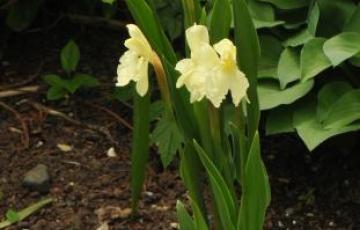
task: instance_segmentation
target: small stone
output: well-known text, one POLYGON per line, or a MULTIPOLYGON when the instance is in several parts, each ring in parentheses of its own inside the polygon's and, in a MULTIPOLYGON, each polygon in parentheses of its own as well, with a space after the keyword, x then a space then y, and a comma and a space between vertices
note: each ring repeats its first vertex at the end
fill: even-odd
POLYGON ((285 227, 284 224, 280 221, 278 221, 278 227, 280 228, 284 228, 285 227))
POLYGON ((114 148, 115 147, 110 147, 112 148, 109 148, 107 152, 107 156, 111 158, 116 157, 117 157, 117 154, 114 148))
POLYGON ((38 164, 38 165, 26 173, 23 181, 23 185, 28 188, 34 191, 37 191, 41 193, 46 193, 49 191, 50 187, 50 177, 49 175, 47 166, 43 164, 38 164))
POLYGON ((294 208, 287 208, 285 211, 285 216, 287 217, 291 216, 294 212, 295 211, 294 208))
POLYGON ((172 229, 179 229, 179 224, 175 222, 174 222, 170 223, 171 230, 172 229))
POLYGON ((56 145, 58 146, 57 147, 63 152, 68 152, 72 151, 73 148, 69 145, 60 143, 56 145))

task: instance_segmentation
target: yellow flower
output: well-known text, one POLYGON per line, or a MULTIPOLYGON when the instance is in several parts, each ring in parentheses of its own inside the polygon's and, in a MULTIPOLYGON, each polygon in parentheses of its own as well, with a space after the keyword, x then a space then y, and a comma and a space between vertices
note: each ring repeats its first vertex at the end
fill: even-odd
POLYGON ((139 95, 143 96, 147 93, 148 89, 148 66, 149 62, 152 62, 153 55, 153 51, 149 43, 141 31, 137 26, 133 24, 127 25, 130 38, 126 40, 124 44, 128 49, 120 58, 118 67, 117 68, 117 86, 123 86, 127 85, 131 81, 136 82, 136 89, 139 95))
POLYGON ((230 40, 224 39, 212 46, 210 45, 208 31, 205 26, 195 24, 195 25, 186 30, 186 37, 191 53, 191 57, 178 62, 175 69, 179 71, 182 75, 178 78, 176 86, 180 89, 184 84, 190 93, 190 102, 201 101, 205 96, 213 105, 218 108, 226 96, 229 90, 231 91, 233 102, 235 106, 239 105, 241 99, 246 96, 246 91, 249 86, 249 84, 243 72, 238 69, 236 62, 236 48, 230 40))

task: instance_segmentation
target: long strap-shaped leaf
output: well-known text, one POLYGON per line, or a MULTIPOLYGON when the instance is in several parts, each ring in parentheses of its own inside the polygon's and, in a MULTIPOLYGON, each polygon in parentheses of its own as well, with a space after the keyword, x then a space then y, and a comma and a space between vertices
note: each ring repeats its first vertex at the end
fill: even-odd
POLYGON ((138 202, 140 198, 143 184, 145 178, 146 166, 148 159, 149 135, 149 120, 150 116, 149 112, 150 104, 150 95, 148 92, 144 97, 140 97, 134 90, 134 97, 133 126, 132 150, 131 159, 131 184, 132 208, 133 212, 136 212, 138 202))
POLYGON ((245 172, 243 184, 243 190, 237 226, 237 230, 262 230, 266 210, 270 202, 270 187, 267 173, 260 154, 260 142, 258 133, 256 131, 253 141, 251 145, 250 150, 246 164, 245 168, 245 172))
POLYGON ((198 143, 194 139, 194 146, 207 172, 217 208, 219 211, 218 215, 219 215, 223 229, 230 230, 235 230, 236 210, 236 202, 230 191, 227 186, 228 186, 221 174, 214 164, 209 158, 208 156, 198 143))
POLYGON ((250 83, 250 87, 248 91, 248 95, 250 100, 250 104, 248 104, 248 127, 249 139, 251 140, 255 134, 257 130, 260 115, 259 108, 257 90, 257 70, 258 60, 260 55, 258 38, 257 33, 255 28, 247 6, 244 0, 233 0, 233 6, 235 37, 235 41, 237 48, 237 58, 240 68, 246 75, 250 83))

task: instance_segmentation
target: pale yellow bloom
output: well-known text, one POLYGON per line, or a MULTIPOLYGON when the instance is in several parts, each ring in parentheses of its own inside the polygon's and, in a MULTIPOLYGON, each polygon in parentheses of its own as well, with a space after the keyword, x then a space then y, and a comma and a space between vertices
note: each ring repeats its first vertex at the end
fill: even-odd
POLYGON ((239 105, 240 101, 246 96, 246 92, 249 84, 243 72, 238 69, 236 62, 236 48, 230 40, 224 39, 212 46, 210 45, 208 31, 206 27, 201 25, 195 25, 187 29, 186 33, 186 37, 191 53, 191 57, 178 62, 175 68, 182 74, 178 79, 176 86, 180 89, 184 84, 190 93, 190 102, 199 101, 206 97, 214 106, 218 108, 230 90, 235 106, 239 105))
POLYGON ((141 31, 137 26, 133 24, 127 25, 130 38, 126 40, 124 44, 128 49, 120 58, 118 67, 117 68, 117 86, 123 86, 127 85, 131 81, 136 82, 136 89, 139 95, 143 96, 147 93, 148 89, 148 66, 149 62, 152 62, 153 55, 153 51, 149 43, 141 31))

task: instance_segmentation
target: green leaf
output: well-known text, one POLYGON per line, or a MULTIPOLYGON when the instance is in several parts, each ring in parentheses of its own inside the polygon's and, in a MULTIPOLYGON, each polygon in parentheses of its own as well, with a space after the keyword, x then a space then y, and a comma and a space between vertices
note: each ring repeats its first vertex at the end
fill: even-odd
POLYGON ((352 32, 344 32, 331 38, 324 43, 323 50, 325 54, 329 59, 334 67, 335 66, 336 66, 340 64, 340 63, 353 56, 360 52, 360 33, 352 32))
POLYGON ((250 104, 247 104, 247 108, 248 116, 247 115, 248 133, 249 137, 252 138, 254 134, 258 127, 260 116, 258 97, 257 89, 258 75, 258 63, 260 56, 260 52, 259 41, 256 30, 251 17, 249 10, 245 1, 243 0, 233 0, 234 29, 235 37, 235 44, 237 48, 237 62, 240 68, 245 74, 249 81, 250 85, 248 91, 248 95, 251 102, 250 104))
POLYGON ((101 1, 108 4, 112 4, 117 1, 115 0, 103 0, 101 1))
POLYGON ((46 75, 42 77, 45 82, 51 86, 60 87, 60 88, 64 86, 64 82, 65 82, 59 75, 53 74, 50 74, 46 75))
POLYGON ((181 230, 196 230, 192 219, 190 215, 189 215, 181 201, 178 200, 176 206, 177 217, 179 221, 180 229, 181 230))
POLYGON ((152 135, 152 140, 158 147, 162 162, 165 168, 169 165, 173 158, 181 147, 181 145, 184 141, 182 136, 178 129, 177 125, 175 120, 171 119, 166 116, 163 116, 158 123, 152 135))
POLYGON ((282 9, 288 10, 291 9, 295 9, 302 8, 308 6, 309 2, 309 0, 259 0, 262 2, 266 2, 274 4, 277 8, 282 9))
POLYGON ((209 27, 211 38, 212 43, 215 43, 219 41, 224 38, 227 38, 230 28, 232 19, 231 14, 231 7, 229 1, 230 0, 215 0, 214 3, 212 10, 211 10, 209 27))
POLYGON ((295 34, 291 36, 286 40, 282 43, 286 46, 296 47, 302 45, 306 43, 310 40, 314 38, 314 37, 309 31, 307 28, 305 28, 295 34))
MULTIPOLYGON (((47 199, 43 199, 35 203, 34 203, 18 212, 16 213, 18 214, 12 213, 11 216, 17 217, 14 219, 19 219, 16 221, 21 221, 23 220, 43 207, 47 205, 53 201, 53 199, 51 198, 45 198, 47 199)), ((6 228, 14 223, 9 220, 5 220, 5 221, 0 222, 0 229, 6 228)))
POLYGON ((314 84, 314 80, 310 80, 305 82, 296 84, 288 88, 281 90, 278 85, 273 82, 264 82, 259 85, 258 89, 260 105, 261 110, 265 110, 273 108, 279 106, 279 105, 290 104, 307 94, 312 88, 314 84))
POLYGON ((301 73, 301 77, 302 81, 305 81, 310 79, 314 77, 321 72, 331 66, 331 64, 329 60, 325 55, 323 51, 323 43, 324 45, 326 39, 322 38, 314 38, 306 43, 303 47, 301 51, 300 63, 301 73))
POLYGON ((356 89, 348 92, 336 100, 330 108, 328 115, 324 121, 325 128, 330 129, 337 129, 349 125, 354 122, 360 120, 360 89, 356 89))
POLYGON ((358 6, 354 1, 344 0, 317 0, 321 14, 317 34, 322 37, 330 37, 342 32, 344 31, 344 27, 349 20, 352 16, 358 6))
POLYGON ((79 61, 80 57, 80 52, 78 47, 74 41, 72 40, 71 40, 62 48, 60 56, 62 67, 65 71, 68 75, 69 74, 73 71, 75 71, 79 61))
POLYGON ((223 229, 231 230, 235 230, 234 220, 236 220, 236 203, 224 179, 219 171, 214 164, 209 158, 200 145, 194 140, 194 146, 199 156, 202 163, 206 170, 214 196, 216 205, 219 212, 218 214, 220 218, 223 229))
POLYGON ((204 218, 200 209, 196 202, 195 203, 192 199, 191 201, 191 204, 193 211, 195 227, 196 230, 209 230, 209 229, 204 218))
POLYGON ((131 84, 128 85, 124 87, 115 87, 112 96, 117 100, 122 101, 126 101, 130 100, 133 96, 133 88, 131 84))
POLYGON ((293 114, 294 110, 293 106, 289 105, 285 106, 280 106, 269 111, 269 113, 266 119, 266 135, 272 135, 276 134, 294 132, 295 130, 293 126, 293 114))
POLYGON ((16 210, 10 209, 8 210, 7 211, 5 215, 8 221, 10 221, 12 223, 18 222, 20 220, 20 216, 19 216, 18 212, 14 211, 16 210))
POLYGON ((345 133, 360 130, 360 123, 355 123, 345 127, 330 129, 325 129, 323 125, 316 118, 316 106, 311 104, 312 103, 308 103, 298 107, 294 114, 294 125, 298 134, 305 144, 310 151, 314 150, 316 147, 328 139, 334 136, 345 133))
POLYGON ((99 81, 93 76, 86 74, 76 73, 72 79, 67 81, 65 86, 68 91, 73 94, 74 93, 80 88, 90 88, 95 87, 99 85, 99 81))
POLYGON ((317 103, 318 101, 316 115, 317 113, 317 118, 320 122, 324 122, 324 121, 328 116, 330 110, 334 103, 340 98, 348 92, 352 91, 352 86, 347 82, 338 81, 334 81, 329 83, 322 87, 317 96, 317 103))
POLYGON ((13 4, 12 5, 9 10, 6 19, 6 24, 12 29, 16 31, 21 31, 29 27, 36 17, 38 13, 38 11, 42 3, 42 0, 25 0, 21 1, 17 1, 13 4))
POLYGON ((275 15, 274 8, 269 4, 252 0, 248 2, 248 6, 256 29, 265 28, 271 28, 286 23, 283 21, 277 20, 275 19, 275 15))
POLYGON ((263 36, 260 36, 261 53, 261 57, 259 62, 258 71, 258 77, 261 78, 272 78, 277 79, 277 69, 280 56, 283 49, 283 48, 280 42, 275 37, 267 35, 263 36))
POLYGON ((281 89, 284 89, 288 84, 292 82, 300 79, 300 53, 295 49, 291 48, 287 47, 289 48, 285 48, 280 57, 277 70, 278 72, 278 78, 280 82, 281 89))
POLYGON ((360 33, 360 7, 358 6, 354 12, 351 17, 347 22, 344 27, 343 31, 350 32, 356 32, 360 33))
POLYGON ((266 210, 270 202, 271 197, 269 181, 267 173, 263 162, 261 158, 260 142, 258 132, 256 132, 250 148, 245 170, 245 174, 242 191, 241 205, 240 207, 237 225, 237 230, 247 230, 251 229, 255 230, 259 230, 263 229, 263 225, 264 223, 266 210))
POLYGON ((140 198, 143 185, 145 178, 146 166, 148 159, 149 138, 150 118, 149 110, 150 104, 150 93, 148 92, 144 97, 140 97, 134 90, 134 99, 133 122, 134 126, 133 131, 132 145, 131 162, 131 186, 132 208, 133 212, 136 212, 138 202, 140 198))
POLYGON ((310 34, 312 34, 314 37, 316 34, 317 26, 319 21, 320 15, 320 9, 318 3, 315 2, 312 9, 311 10, 308 19, 308 28, 307 28, 310 34))
POLYGON ((50 100, 58 100, 64 98, 67 93, 65 89, 65 88, 57 86, 52 86, 52 88, 51 86, 47 92, 47 99, 50 100))

